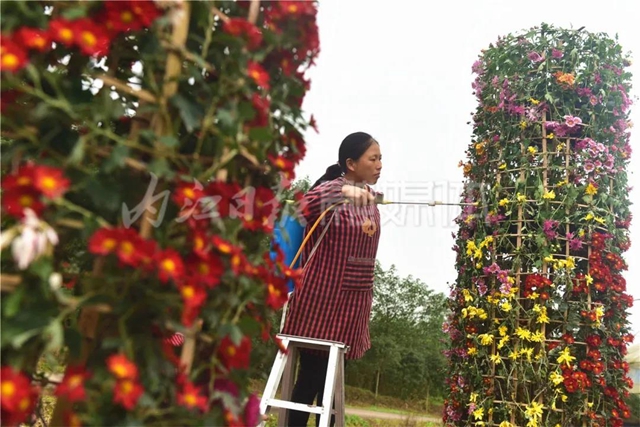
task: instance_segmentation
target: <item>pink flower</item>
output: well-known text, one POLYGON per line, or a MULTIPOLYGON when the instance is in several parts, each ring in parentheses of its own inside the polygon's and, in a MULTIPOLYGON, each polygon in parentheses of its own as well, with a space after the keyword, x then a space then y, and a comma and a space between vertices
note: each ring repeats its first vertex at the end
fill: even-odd
POLYGON ((589 97, 589 101, 592 106, 594 106, 598 104, 598 98, 596 96, 592 95, 589 97))
POLYGON ((540 62, 544 60, 545 59, 544 56, 539 54, 538 52, 532 51, 527 55, 530 60, 534 62, 540 62))
POLYGON ((569 115, 565 115, 564 117, 565 121, 565 125, 570 128, 572 128, 578 125, 582 124, 582 120, 578 117, 573 116, 569 115))
POLYGON ((593 171, 595 168, 594 164, 591 162, 586 162, 584 166, 584 168, 585 172, 589 173, 593 171))
POLYGON ((553 48, 552 51, 552 58, 557 59, 559 59, 563 57, 563 53, 562 51, 555 48, 553 48))

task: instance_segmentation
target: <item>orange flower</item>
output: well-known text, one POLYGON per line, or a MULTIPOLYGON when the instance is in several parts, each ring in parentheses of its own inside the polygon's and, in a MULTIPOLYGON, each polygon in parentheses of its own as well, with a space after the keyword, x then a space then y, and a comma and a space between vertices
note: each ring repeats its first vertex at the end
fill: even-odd
POLYGON ((128 379, 133 380, 137 379, 138 375, 138 370, 136 365, 128 359, 126 355, 122 354, 112 354, 107 360, 107 365, 110 372, 119 379, 128 379))
POLYGON ((47 197, 53 199, 61 196, 69 189, 69 180, 64 177, 62 170, 58 168, 40 165, 35 167, 34 172, 34 186, 47 197))

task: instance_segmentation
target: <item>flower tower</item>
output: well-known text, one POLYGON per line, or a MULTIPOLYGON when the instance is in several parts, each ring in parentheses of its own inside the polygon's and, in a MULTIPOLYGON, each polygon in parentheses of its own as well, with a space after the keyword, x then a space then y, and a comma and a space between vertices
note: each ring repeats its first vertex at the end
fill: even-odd
POLYGON ((270 340, 270 320, 286 301, 288 280, 299 276, 282 263, 283 257, 271 258, 268 243, 296 165, 305 155, 304 133, 314 127, 314 120, 300 108, 310 83, 305 74, 319 53, 316 3, 305 1, 150 1, 146 0, 37 2, 20 0, 0 3, 0 57, 2 117, 1 361, 1 425, 19 425, 52 412, 52 419, 39 420, 43 425, 255 426, 260 422, 257 396, 249 390, 252 350, 259 339, 270 340))
POLYGON ((631 154, 628 116, 630 75, 625 69, 630 63, 618 42, 604 35, 543 25, 522 34, 505 36, 484 50, 472 68, 477 77, 472 85, 479 104, 473 118, 473 140, 467 150, 468 161, 461 163, 466 180, 463 202, 467 203, 459 217, 455 246, 458 275, 449 300, 451 315, 444 327, 450 336, 449 359, 449 393, 445 403, 444 422, 451 426, 621 426, 630 411, 624 401, 631 383, 624 358, 628 344, 633 340, 626 317, 633 300, 626 292, 623 252, 628 249, 630 216, 626 168, 631 154))

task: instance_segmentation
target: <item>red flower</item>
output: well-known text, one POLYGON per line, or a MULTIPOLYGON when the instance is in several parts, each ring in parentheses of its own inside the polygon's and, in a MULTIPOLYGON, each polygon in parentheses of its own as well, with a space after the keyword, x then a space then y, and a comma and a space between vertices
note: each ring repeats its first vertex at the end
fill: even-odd
POLYGON ((249 61, 248 66, 248 74, 254 81, 257 85, 267 90, 269 89, 269 82, 270 78, 269 75, 259 63, 253 61, 249 61))
POLYGON ((189 409, 199 409, 203 412, 206 412, 208 409, 208 404, 207 399, 202 393, 201 388, 193 385, 190 381, 186 380, 183 384, 182 390, 178 394, 177 398, 178 404, 185 407, 189 409))
POLYGON ((0 405, 3 425, 17 425, 25 421, 32 411, 38 397, 39 391, 37 388, 31 386, 29 378, 22 373, 8 366, 3 366, 0 371, 0 405))
POLYGON ((28 61, 26 52, 13 42, 5 38, 7 37, 0 37, 0 71, 16 72, 25 67, 28 61))
POLYGON ((238 37, 244 37, 247 42, 247 47, 251 50, 256 49, 262 42, 262 34, 258 28, 253 24, 242 18, 232 18, 224 23, 223 30, 229 34, 238 37))
POLYGON ((44 30, 37 28, 21 27, 16 31, 15 36, 17 42, 21 44, 25 48, 43 52, 49 49, 51 45, 48 32, 44 30))
POLYGON ((116 382, 114 393, 113 402, 121 404, 126 410, 132 410, 136 406, 137 402, 144 392, 143 388, 137 381, 130 379, 123 379, 116 382))
POLYGON ((34 176, 35 168, 33 164, 28 163, 19 168, 16 173, 5 176, 2 180, 2 187, 5 191, 17 189, 25 190, 26 189, 33 188, 34 184, 34 176))
POLYGON ((70 427, 82 427, 82 423, 78 415, 75 413, 71 411, 67 411, 64 416, 65 424, 65 426, 70 427))
POLYGON ((82 18, 73 22, 75 30, 74 33, 74 38, 75 42, 79 47, 82 53, 89 56, 98 56, 107 54, 109 49, 110 40, 105 30, 90 19, 86 18, 82 18))
POLYGON ((73 46, 75 39, 75 35, 76 29, 72 22, 61 18, 57 18, 52 20, 49 24, 49 36, 51 40, 61 43, 66 46, 69 47, 73 46))
POLYGON ((58 168, 40 165, 35 167, 34 172, 34 185, 42 194, 51 199, 53 199, 61 196, 69 189, 69 180, 64 177, 62 170, 58 168))
POLYGON ((274 309, 274 310, 278 310, 283 307, 286 302, 288 298, 288 288, 286 284, 286 279, 279 277, 271 276, 266 286, 267 290, 267 296, 266 301, 267 305, 274 309))
POLYGON ((165 283, 171 279, 175 282, 177 282, 184 276, 184 264, 179 254, 173 249, 169 248, 162 251, 157 254, 156 260, 158 268, 158 275, 160 282, 165 283))
POLYGON ((117 230, 113 229, 101 228, 94 233, 89 240, 88 247, 90 253, 97 255, 106 255, 112 252, 117 248, 118 242, 118 235, 117 230))
POLYGON ((69 366, 61 383, 56 389, 55 394, 57 396, 66 396, 69 401, 73 402, 85 400, 86 394, 84 386, 84 381, 90 377, 90 375, 83 367, 77 366, 69 366))
MULTIPOLYGON (((131 9, 139 20, 140 20, 145 27, 150 27, 154 20, 156 20, 161 14, 158 8, 156 7, 155 2, 146 0, 130 0, 129 2, 131 9)), ((116 3, 119 1, 115 1, 116 3)))
POLYGON ((2 196, 2 204, 4 209, 8 214, 17 218, 22 218, 24 215, 24 209, 28 208, 33 210, 38 217, 44 211, 44 206, 39 198, 39 194, 34 190, 18 191, 14 190, 5 192, 2 196))
POLYGON ((132 5, 129 1, 105 1, 106 15, 106 28, 111 32, 116 34, 127 31, 135 30, 139 30, 143 28, 144 24, 134 11, 132 5))
POLYGON ((221 342, 218 352, 219 357, 228 370, 235 368, 240 369, 244 369, 248 368, 250 359, 251 343, 250 339, 248 337, 244 336, 238 345, 235 345, 229 336, 226 336, 221 342))
POLYGON ((248 126, 253 127, 264 127, 268 125, 270 108, 270 100, 267 98, 261 96, 257 93, 253 93, 251 100, 255 115, 252 121, 248 123, 248 126))
POLYGON ((208 254, 204 257, 191 256, 187 261, 189 270, 196 281, 210 288, 212 288, 218 285, 225 270, 224 266, 221 260, 217 255, 212 254, 208 254))
POLYGON ((141 264, 141 253, 140 251, 143 244, 143 240, 139 235, 136 230, 129 228, 121 228, 116 230, 116 238, 118 242, 116 253, 117 257, 123 264, 135 267, 141 264))
POLYGON ((133 362, 128 359, 126 355, 122 354, 112 354, 107 360, 107 365, 110 372, 119 379, 128 379, 133 380, 137 379, 138 375, 138 368, 133 362))
POLYGON ((202 306, 206 301, 207 297, 207 292, 203 287, 194 283, 187 282, 178 286, 183 300, 184 306, 181 320, 183 325, 188 327, 191 326, 199 314, 202 306))

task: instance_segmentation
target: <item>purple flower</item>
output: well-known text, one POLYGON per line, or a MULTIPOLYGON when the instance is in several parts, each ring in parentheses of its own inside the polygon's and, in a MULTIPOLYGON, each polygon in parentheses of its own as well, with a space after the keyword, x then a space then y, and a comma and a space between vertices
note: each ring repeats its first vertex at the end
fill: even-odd
POLYGON ((554 131, 559 125, 559 123, 554 121, 547 121, 549 122, 545 122, 545 127, 547 131, 554 131))
POLYGON ((570 250, 576 251, 581 249, 583 244, 582 240, 581 240, 578 238, 573 238, 568 240, 570 250))
POLYGON ((580 140, 576 142, 575 147, 576 150, 580 151, 586 148, 587 147, 587 143, 589 139, 590 138, 585 138, 587 139, 580 140))
POLYGON ((561 50, 554 48, 552 50, 552 58, 557 59, 559 59, 563 57, 563 53, 561 50))
POLYGON ((473 63, 472 68, 472 72, 478 74, 482 74, 482 70, 483 64, 481 60, 477 60, 473 63))
POLYGON ((602 162, 600 160, 596 160, 594 163, 595 168, 597 169, 602 167, 602 162))
POLYGON ((507 270, 500 270, 497 274, 497 279, 503 284, 508 284, 508 274, 507 270))
POLYGON ((544 56, 540 55, 538 52, 532 51, 527 55, 530 60, 534 62, 540 62, 544 60, 545 59, 544 56))
POLYGON ((596 146, 597 150, 602 153, 602 151, 603 153, 606 149, 605 145, 601 143, 597 143, 596 146))
POLYGON ((556 237, 557 233, 556 234, 555 229, 558 225, 560 223, 556 220, 544 220, 543 225, 543 231, 547 238, 549 239, 553 239, 556 237))
POLYGON ((488 267, 484 267, 483 271, 484 271, 485 274, 494 274, 499 272, 500 271, 500 267, 494 262, 488 267))

